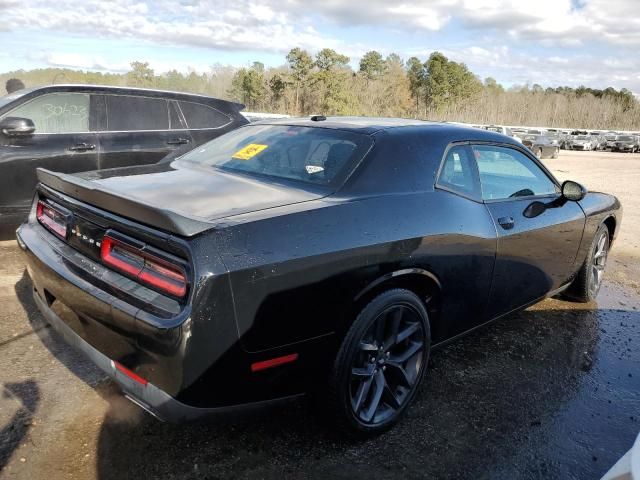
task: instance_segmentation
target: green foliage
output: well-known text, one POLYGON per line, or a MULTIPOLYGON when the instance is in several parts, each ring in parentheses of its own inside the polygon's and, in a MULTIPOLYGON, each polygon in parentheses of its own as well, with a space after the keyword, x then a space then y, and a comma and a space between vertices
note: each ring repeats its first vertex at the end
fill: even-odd
POLYGON ((369 81, 373 80, 383 75, 387 67, 387 65, 380 53, 376 51, 369 51, 362 58, 359 65, 359 72, 369 81))
POLYGON ((490 77, 486 77, 484 82, 485 90, 486 88, 489 92, 496 93, 502 93, 504 92, 504 88, 499 84, 497 82, 494 78, 490 77))
POLYGON ((237 97, 240 97, 245 105, 252 110, 261 108, 267 94, 266 83, 264 77, 264 65, 256 61, 250 69, 241 69, 237 72, 232 81, 231 94, 237 97))
POLYGON ((415 101, 416 117, 419 113, 419 108, 420 98, 424 95, 426 72, 424 64, 416 57, 411 57, 407 62, 407 77, 408 77, 411 95, 415 101))
POLYGON ((344 68, 348 68, 348 64, 350 60, 348 56, 343 55, 336 52, 332 49, 326 48, 317 53, 315 63, 316 67, 322 72, 328 72, 340 67, 344 68))
POLYGON ((287 54, 286 58, 291 74, 292 82, 295 87, 295 106, 294 113, 296 114, 300 112, 299 102, 300 90, 306 87, 308 82, 309 76, 314 64, 312 57, 306 51, 297 47, 293 49, 287 54))
POLYGON ((149 62, 139 62, 135 61, 131 63, 131 71, 127 73, 127 83, 132 86, 150 88, 154 86, 154 71, 149 66, 149 62))
POLYGON ((428 107, 438 111, 448 104, 453 103, 453 104, 470 99, 481 92, 482 88, 482 84, 479 80, 464 64, 450 61, 442 54, 438 52, 433 52, 425 63, 426 75, 424 82, 425 100, 428 107))
POLYGON ((312 84, 318 91, 320 100, 318 113, 327 113, 344 114, 348 113, 348 107, 352 100, 352 97, 346 88, 346 84, 351 71, 348 65, 349 57, 338 53, 331 49, 325 48, 320 51, 316 56, 315 64, 318 70, 313 74, 312 84))

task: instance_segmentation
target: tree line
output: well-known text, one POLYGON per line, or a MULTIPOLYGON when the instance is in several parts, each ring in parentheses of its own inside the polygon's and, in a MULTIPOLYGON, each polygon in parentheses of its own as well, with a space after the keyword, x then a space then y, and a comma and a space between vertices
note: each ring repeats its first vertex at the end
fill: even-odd
POLYGON ((286 56, 284 65, 268 68, 259 61, 241 69, 215 64, 205 73, 170 71, 159 75, 145 62, 132 62, 130 71, 120 74, 52 68, 10 72, 0 75, 0 82, 12 77, 19 78, 28 86, 56 83, 88 83, 155 88, 204 94, 245 103, 247 110, 300 115, 318 113, 336 115, 358 115, 417 118, 487 124, 532 125, 553 127, 640 130, 640 103, 628 89, 595 89, 583 86, 546 88, 536 84, 505 88, 492 78, 481 79, 464 64, 450 60, 440 52, 434 52, 424 61, 414 56, 405 60, 397 54, 383 55, 375 50, 365 53, 355 71, 351 66, 349 57, 329 48, 322 49, 313 55, 301 48, 293 48, 286 56))

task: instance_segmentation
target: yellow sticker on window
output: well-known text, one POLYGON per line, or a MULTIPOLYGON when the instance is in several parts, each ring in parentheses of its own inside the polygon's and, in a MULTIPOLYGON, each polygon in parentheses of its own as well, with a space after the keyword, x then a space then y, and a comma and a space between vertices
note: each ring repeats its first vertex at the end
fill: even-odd
POLYGON ((268 145, 260 144, 249 144, 238 151, 232 155, 232 158, 243 160, 248 160, 250 159, 267 148, 268 148, 268 145))

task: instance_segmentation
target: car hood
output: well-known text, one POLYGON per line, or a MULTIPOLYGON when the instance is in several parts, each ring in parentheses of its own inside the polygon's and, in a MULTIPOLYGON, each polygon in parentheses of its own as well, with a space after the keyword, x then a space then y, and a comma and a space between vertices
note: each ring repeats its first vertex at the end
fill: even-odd
POLYGON ((94 187, 139 203, 171 211, 183 216, 209 221, 250 212, 313 200, 327 195, 332 192, 325 189, 274 181, 267 178, 258 178, 247 175, 230 173, 211 167, 203 167, 182 161, 175 161, 170 164, 153 165, 103 170, 76 175, 92 183, 94 187))

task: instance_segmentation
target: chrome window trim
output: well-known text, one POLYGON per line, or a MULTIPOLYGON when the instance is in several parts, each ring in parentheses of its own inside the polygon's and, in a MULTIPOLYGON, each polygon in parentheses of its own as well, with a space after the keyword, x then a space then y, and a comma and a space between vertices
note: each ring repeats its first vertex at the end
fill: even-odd
MULTIPOLYGON (((198 131, 202 131, 217 130, 224 127, 216 127, 212 128, 186 129, 179 129, 173 130, 169 129, 163 130, 136 130, 118 131, 96 130, 92 130, 84 132, 76 132, 54 133, 33 133, 32 135, 70 135, 77 134, 75 135, 91 133, 92 134, 99 134, 122 133, 129 133, 136 132, 141 133, 148 132, 146 133, 163 132, 198 131)), ((229 125, 227 124, 225 127, 229 125)))

